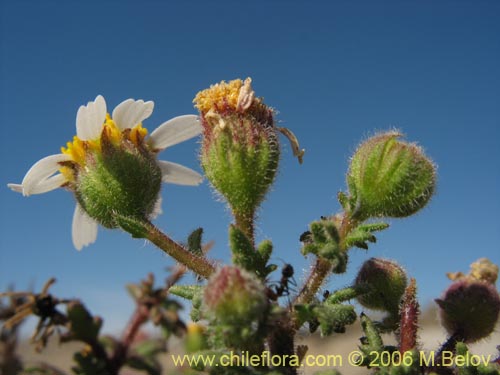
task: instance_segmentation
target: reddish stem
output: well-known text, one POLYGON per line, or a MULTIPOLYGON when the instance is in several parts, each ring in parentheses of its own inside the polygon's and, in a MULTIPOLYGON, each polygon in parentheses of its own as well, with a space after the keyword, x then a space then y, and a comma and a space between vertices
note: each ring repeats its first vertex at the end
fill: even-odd
POLYGON ((406 289, 400 311, 400 320, 399 343, 399 352, 404 353, 413 349, 417 346, 417 337, 418 325, 419 305, 416 296, 416 281, 412 278, 409 285, 406 289))
POLYGON ((112 365, 115 372, 118 373, 118 371, 124 364, 127 358, 128 352, 141 326, 147 322, 149 317, 149 309, 146 305, 139 303, 136 308, 125 329, 121 342, 117 346, 112 356, 110 361, 112 365))

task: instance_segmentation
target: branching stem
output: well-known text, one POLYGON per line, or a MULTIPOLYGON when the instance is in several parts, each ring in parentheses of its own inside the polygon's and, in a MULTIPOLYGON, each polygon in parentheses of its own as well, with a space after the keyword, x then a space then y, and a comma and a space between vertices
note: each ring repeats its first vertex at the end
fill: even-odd
MULTIPOLYGON (((328 260, 323 258, 318 258, 308 278, 305 282, 299 293, 293 302, 293 304, 305 304, 310 303, 325 281, 326 280, 335 264, 328 260)), ((345 240, 350 231, 359 223, 344 213, 339 230, 340 246, 341 251, 347 251, 346 247, 345 240)), ((295 329, 300 329, 300 322, 294 317, 293 322, 295 329)))

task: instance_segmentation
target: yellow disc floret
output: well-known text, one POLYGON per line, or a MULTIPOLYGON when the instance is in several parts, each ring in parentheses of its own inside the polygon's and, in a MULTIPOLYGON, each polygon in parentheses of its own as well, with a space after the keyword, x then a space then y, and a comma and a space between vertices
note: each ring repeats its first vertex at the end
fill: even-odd
POLYGON ((80 165, 84 165, 86 151, 85 150, 86 146, 86 142, 81 140, 75 135, 72 142, 67 142, 67 147, 61 147, 61 153, 71 156, 72 160, 80 165))
POLYGON ((212 109, 216 110, 226 107, 236 110, 237 107, 240 90, 243 85, 243 82, 240 78, 229 82, 221 81, 220 83, 212 85, 207 89, 199 92, 193 101, 196 107, 201 113, 205 113, 212 109))
POLYGON ((133 128, 130 132, 127 138, 137 146, 140 144, 147 134, 148 130, 141 125, 143 124, 139 124, 133 128))
MULTIPOLYGON (((122 131, 117 125, 110 115, 106 113, 106 118, 101 133, 106 131, 106 137, 108 141, 117 146, 119 146, 122 141, 127 140, 131 142, 136 146, 139 146, 143 141, 148 132, 140 123, 133 128, 122 131)), ((91 153, 98 154, 101 152, 101 135, 97 138, 92 140, 81 140, 78 136, 74 136, 72 142, 67 142, 66 147, 61 147, 61 152, 70 156, 73 162, 82 167, 86 165, 87 154, 91 153)), ((72 169, 67 166, 61 166, 60 171, 70 181, 74 180, 72 169)))

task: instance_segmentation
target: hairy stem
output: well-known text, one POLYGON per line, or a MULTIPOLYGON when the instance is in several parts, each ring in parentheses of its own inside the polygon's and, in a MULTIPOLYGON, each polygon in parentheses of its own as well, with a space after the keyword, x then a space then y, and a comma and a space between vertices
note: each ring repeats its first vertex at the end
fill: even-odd
POLYGON ((270 335, 269 334, 268 340, 269 348, 272 354, 287 359, 280 370, 283 375, 297 375, 297 369, 290 364, 291 360, 290 359, 295 352, 294 340, 295 334, 295 328, 288 315, 287 315, 276 321, 270 335))
MULTIPOLYGON (((329 275, 332 269, 336 265, 328 260, 323 258, 318 258, 312 270, 296 298, 293 302, 293 304, 306 304, 311 302, 329 275)), ((351 219, 345 212, 339 229, 340 246, 341 251, 347 251, 345 240, 350 231, 359 223, 355 220, 351 219)), ((300 328, 300 322, 295 317, 293 322, 295 329, 300 328)))
POLYGON ((151 223, 145 223, 147 231, 146 238, 172 257, 198 275, 207 278, 213 273, 215 272, 215 268, 206 258, 198 256, 194 254, 176 242, 151 223))
POLYGON ((401 305, 400 310, 399 340, 399 352, 404 353, 412 350, 417 347, 418 327, 419 305, 416 296, 416 282, 414 278, 412 278, 408 287, 406 288, 401 305))
POLYGON ((435 360, 432 362, 438 365, 429 367, 431 368, 429 369, 440 375, 446 375, 453 374, 453 370, 447 367, 440 367, 439 364, 442 363, 443 352, 451 352, 455 353, 457 343, 463 341, 464 341, 462 333, 456 332, 455 334, 451 335, 445 343, 441 347, 436 355, 435 360))
POLYGON ((254 218, 255 214, 241 214, 237 212, 234 212, 235 223, 238 228, 245 234, 252 244, 253 245, 255 245, 254 232, 254 218))
POLYGON ((330 273, 333 266, 333 263, 323 258, 318 258, 308 278, 304 284, 300 292, 292 304, 305 304, 311 302, 325 280, 330 273))

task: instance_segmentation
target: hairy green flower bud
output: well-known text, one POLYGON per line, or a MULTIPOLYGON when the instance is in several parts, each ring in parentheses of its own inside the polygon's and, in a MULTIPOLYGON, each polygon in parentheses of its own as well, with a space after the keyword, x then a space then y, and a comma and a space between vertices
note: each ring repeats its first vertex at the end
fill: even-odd
POLYGON ((421 148, 416 145, 397 140, 403 135, 397 132, 388 132, 370 138, 359 146, 352 158, 347 178, 350 195, 350 208, 353 216, 360 220, 364 220, 370 217, 405 217, 413 214, 425 206, 433 194, 435 187, 436 178, 435 167, 431 160, 425 156, 421 148))
POLYGON ((204 302, 207 312, 214 317, 220 322, 225 324, 236 325, 248 324, 259 319, 267 307, 266 291, 264 285, 255 276, 244 270, 234 266, 224 266, 213 275, 209 280, 204 290, 204 302))
POLYGON ((473 342, 490 335, 493 331, 499 316, 500 308, 500 297, 494 285, 483 281, 474 281, 471 279, 464 278, 453 283, 446 291, 441 299, 437 299, 436 302, 440 308, 440 315, 442 324, 446 329, 450 335, 457 335, 466 342, 473 342))
POLYGON ((279 160, 280 152, 278 139, 273 117, 273 111, 263 103, 261 98, 256 98, 251 85, 251 79, 247 78, 244 82, 240 80, 234 80, 227 83, 224 81, 198 93, 194 101, 201 115, 202 123, 204 129, 201 153, 201 163, 208 179, 218 192, 224 196, 236 216, 240 216, 247 220, 252 220, 258 207, 261 203, 275 178, 279 160))
POLYGON ((124 137, 119 142, 111 141, 109 129, 105 128, 101 135, 99 152, 87 152, 85 168, 79 168, 74 186, 76 198, 81 206, 87 213, 91 217, 107 228, 114 228, 119 226, 116 220, 117 215, 144 220, 151 215, 158 200, 162 178, 162 172, 156 160, 156 156, 145 147, 141 140, 135 143, 124 137))
POLYGON ((401 266, 394 262, 389 260, 376 258, 371 258, 364 263, 359 271, 354 284, 358 287, 368 286, 368 292, 357 297, 357 299, 361 305, 367 308, 386 311, 394 315, 398 315, 399 305, 407 285, 407 277, 405 272, 401 266))

